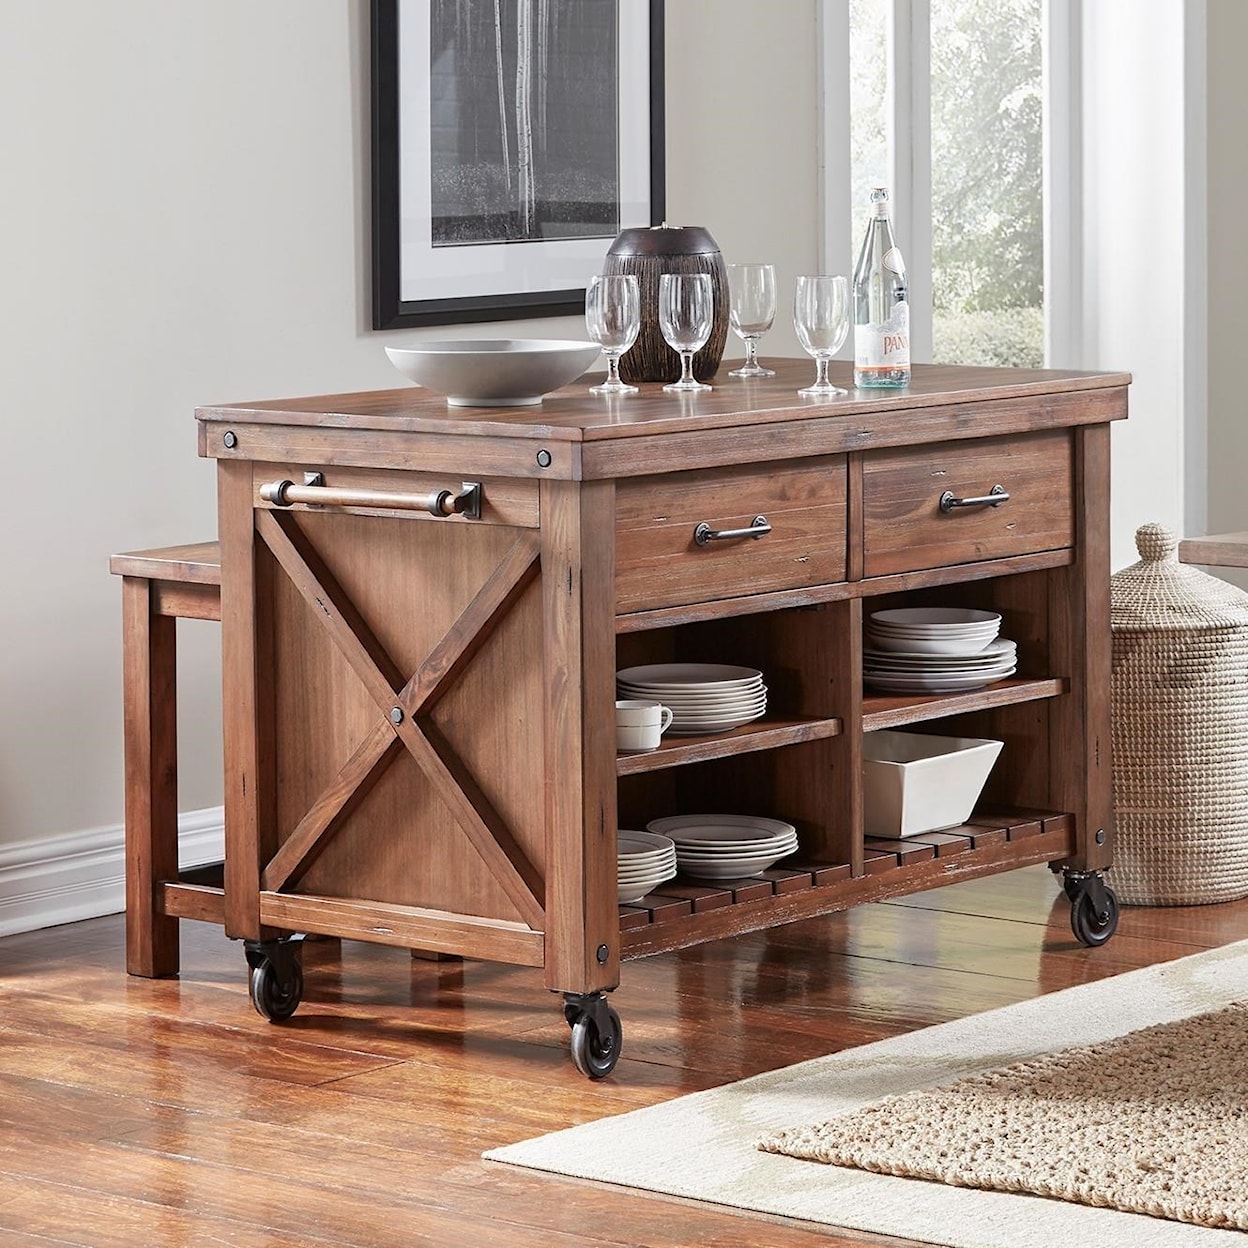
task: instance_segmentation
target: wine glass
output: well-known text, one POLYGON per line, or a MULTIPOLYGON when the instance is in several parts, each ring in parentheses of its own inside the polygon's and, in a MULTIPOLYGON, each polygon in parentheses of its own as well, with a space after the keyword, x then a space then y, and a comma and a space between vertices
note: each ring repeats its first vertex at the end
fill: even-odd
POLYGON ((692 370, 692 357, 708 340, 713 325, 714 297, 711 275, 699 274, 661 274, 659 298, 659 322, 665 341, 681 355, 682 373, 679 381, 664 386, 665 391, 685 392, 708 391, 713 387, 695 380, 692 370))
POLYGON ((799 390, 802 396, 825 397, 844 395, 847 391, 831 383, 828 377, 829 361, 843 344, 848 333, 850 315, 848 282, 845 276, 799 276, 795 285, 794 320, 798 338, 804 350, 815 358, 817 369, 816 379, 812 386, 799 390))
POLYGON ((589 337, 602 347, 608 363, 607 379, 603 383, 590 387, 590 393, 612 395, 636 393, 638 388, 622 381, 619 375, 619 358, 633 346, 638 335, 640 324, 640 295, 638 279, 634 274, 621 275, 600 275, 592 278, 586 292, 585 320, 589 337))
POLYGON ((760 337, 772 327, 776 311, 775 267, 770 264, 732 264, 727 266, 730 295, 730 326, 743 341, 746 349, 746 358, 742 367, 730 371, 729 376, 746 378, 775 376, 774 371, 760 366, 757 359, 757 344, 760 337))

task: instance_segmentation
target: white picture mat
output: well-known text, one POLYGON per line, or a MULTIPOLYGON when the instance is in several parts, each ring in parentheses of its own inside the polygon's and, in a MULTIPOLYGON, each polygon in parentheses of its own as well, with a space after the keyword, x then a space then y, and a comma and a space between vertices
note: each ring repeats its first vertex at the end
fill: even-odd
MULTIPOLYGON (((432 201, 430 65, 430 26, 427 0, 399 0, 399 189, 400 209, 399 298, 403 302, 577 289, 585 289, 591 276, 601 271, 602 261, 612 240, 605 237, 437 247, 432 244, 432 201)), ((620 228, 650 225, 650 126, 649 5, 624 0, 619 5, 618 32, 620 228)))

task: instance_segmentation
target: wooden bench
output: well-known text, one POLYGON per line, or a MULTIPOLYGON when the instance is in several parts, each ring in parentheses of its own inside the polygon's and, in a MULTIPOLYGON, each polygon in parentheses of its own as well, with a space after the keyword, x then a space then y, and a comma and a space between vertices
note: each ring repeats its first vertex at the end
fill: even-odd
POLYGON ((180 873, 178 863, 176 619, 221 620, 219 544, 210 542, 113 555, 109 571, 123 578, 123 672, 126 857, 126 963, 129 974, 152 977, 177 975, 180 961, 178 918, 189 918, 224 923, 224 891, 220 864, 180 873))

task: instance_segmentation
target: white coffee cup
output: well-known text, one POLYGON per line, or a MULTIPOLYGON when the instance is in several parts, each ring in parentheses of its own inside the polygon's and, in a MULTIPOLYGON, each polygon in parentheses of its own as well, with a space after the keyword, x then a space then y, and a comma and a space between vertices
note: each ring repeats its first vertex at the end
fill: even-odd
POLYGON ((617 752, 637 752, 653 750, 659 746, 662 733, 670 727, 674 713, 667 707, 657 702, 641 701, 616 701, 617 752))

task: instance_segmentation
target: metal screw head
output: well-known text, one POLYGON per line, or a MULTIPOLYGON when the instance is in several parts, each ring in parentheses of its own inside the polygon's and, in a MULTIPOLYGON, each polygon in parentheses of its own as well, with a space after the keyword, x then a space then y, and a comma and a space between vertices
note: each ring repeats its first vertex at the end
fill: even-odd
POLYGON ((552 458, 551 454, 548 450, 542 449, 537 452, 536 457, 536 461, 539 466, 543 468, 549 467, 552 462, 552 458))
POLYGON ((394 706, 389 713, 391 721, 396 725, 401 723, 404 718, 404 713, 402 708, 398 706, 394 706))
POLYGON ((228 449, 232 449, 236 447, 238 442, 237 435, 232 431, 227 431, 223 437, 223 444, 228 449))
POLYGON ((596 957, 599 964, 605 964, 609 957, 609 950, 607 944, 601 944, 596 951, 596 957))
POLYGON ((1098 829, 1095 834, 1095 842, 1099 845, 1104 844, 1106 839, 1106 833, 1104 829, 1098 829))

